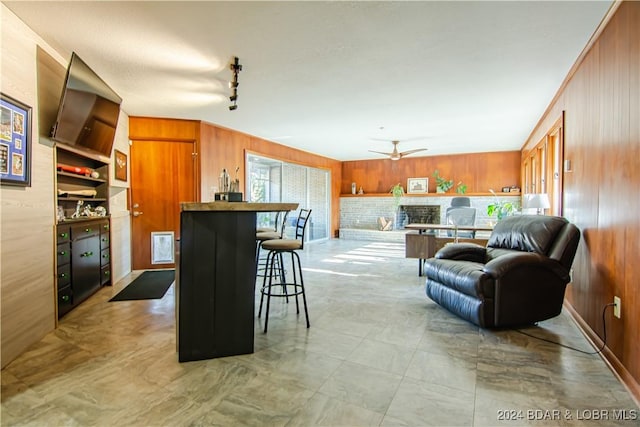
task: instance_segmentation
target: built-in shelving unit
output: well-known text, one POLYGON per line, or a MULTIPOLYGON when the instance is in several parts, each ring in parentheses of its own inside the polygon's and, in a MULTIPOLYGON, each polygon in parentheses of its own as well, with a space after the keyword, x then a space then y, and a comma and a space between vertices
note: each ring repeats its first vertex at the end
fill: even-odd
POLYGON ((56 148, 56 198, 59 209, 56 228, 56 251, 57 255, 56 274, 57 315, 59 319, 102 287, 111 284, 111 266, 109 202, 109 171, 110 159, 102 155, 83 151, 74 147, 58 144, 56 148), (100 206, 108 216, 73 215, 77 212, 82 213, 88 205, 94 213, 100 206))

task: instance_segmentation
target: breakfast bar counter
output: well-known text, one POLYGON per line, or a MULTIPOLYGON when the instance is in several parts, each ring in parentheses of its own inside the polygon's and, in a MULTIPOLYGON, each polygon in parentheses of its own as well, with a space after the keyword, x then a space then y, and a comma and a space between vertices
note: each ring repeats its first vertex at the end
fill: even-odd
POLYGON ((252 353, 254 345, 254 322, 255 288, 256 212, 292 211, 298 208, 298 203, 209 202, 205 203, 181 203, 180 226, 180 241, 177 247, 176 272, 176 329, 178 360, 183 362, 252 353))

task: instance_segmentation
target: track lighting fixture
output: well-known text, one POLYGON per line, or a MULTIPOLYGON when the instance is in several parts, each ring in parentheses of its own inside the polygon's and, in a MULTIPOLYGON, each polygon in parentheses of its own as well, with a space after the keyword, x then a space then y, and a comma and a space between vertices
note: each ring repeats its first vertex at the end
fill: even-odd
POLYGON ((229 87, 232 89, 232 93, 229 99, 233 104, 229 106, 229 110, 233 111, 237 109, 237 98, 238 100, 237 87, 239 86, 238 77, 239 72, 242 70, 242 66, 239 62, 239 57, 234 57, 230 65, 230 69, 232 70, 233 76, 233 80, 229 83, 229 87))

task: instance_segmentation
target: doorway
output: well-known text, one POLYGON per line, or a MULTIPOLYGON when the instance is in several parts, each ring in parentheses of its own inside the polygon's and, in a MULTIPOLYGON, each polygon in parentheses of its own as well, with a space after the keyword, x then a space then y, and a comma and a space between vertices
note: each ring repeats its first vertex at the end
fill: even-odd
POLYGON ((174 250, 175 240, 180 238, 180 202, 197 202, 195 141, 179 141, 133 140, 130 153, 131 181, 130 203, 132 230, 132 270, 170 268, 175 267, 174 250))

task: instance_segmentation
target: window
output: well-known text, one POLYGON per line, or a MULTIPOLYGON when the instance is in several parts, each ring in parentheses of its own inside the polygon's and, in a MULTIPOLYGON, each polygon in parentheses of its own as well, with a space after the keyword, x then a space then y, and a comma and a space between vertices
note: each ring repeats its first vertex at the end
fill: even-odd
POLYGON ((524 156, 523 165, 523 173, 524 193, 548 193, 551 205, 548 215, 562 215, 562 193, 563 189, 562 176, 563 152, 563 130, 564 114, 553 125, 539 143, 524 156))
MULTIPOLYGON (((264 157, 248 153, 246 160, 248 202, 291 202, 298 203, 300 208, 312 209, 312 213, 307 227, 306 236, 309 241, 329 238, 330 210, 330 174, 328 170, 298 165, 264 157)), ((258 213, 258 226, 271 226, 275 214, 258 213)), ((297 214, 289 213, 289 224, 286 230, 290 233, 294 232, 292 225, 297 214)))

